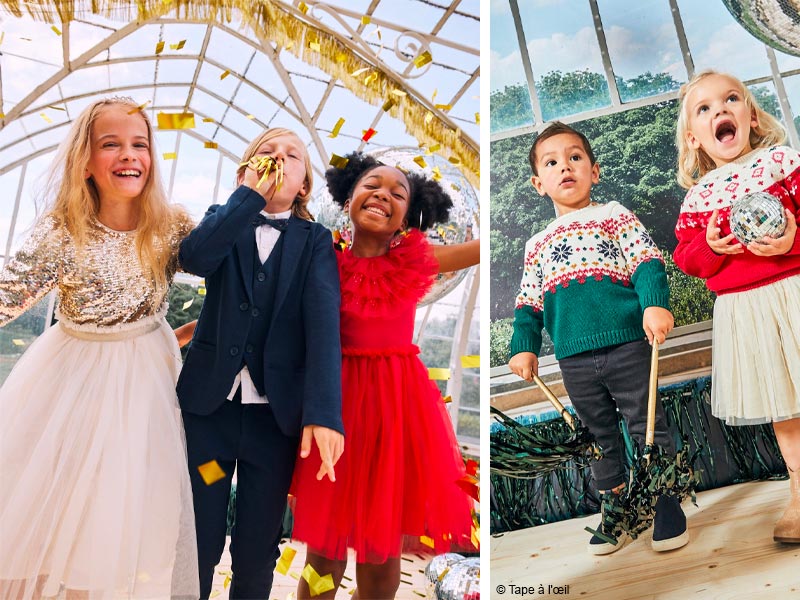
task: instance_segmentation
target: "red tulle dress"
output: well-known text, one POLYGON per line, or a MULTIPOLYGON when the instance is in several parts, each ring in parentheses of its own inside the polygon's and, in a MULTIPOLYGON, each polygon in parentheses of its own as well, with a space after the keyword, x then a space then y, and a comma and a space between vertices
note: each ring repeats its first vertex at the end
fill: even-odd
POLYGON ((321 462, 315 446, 311 456, 297 461, 292 489, 294 497, 294 538, 307 543, 310 550, 334 560, 346 560, 348 547, 355 549, 358 562, 381 563, 412 547, 418 551, 420 535, 433 539, 435 553, 446 552, 452 544, 462 548, 470 547, 472 499, 455 483, 466 473, 450 419, 437 386, 429 379, 427 369, 418 358, 419 348, 412 344, 416 305, 431 286, 439 268, 428 241, 415 229, 383 257, 357 258, 348 249, 338 254, 342 298, 341 315, 343 414, 345 433, 345 452, 335 467, 337 482, 315 480, 321 462))

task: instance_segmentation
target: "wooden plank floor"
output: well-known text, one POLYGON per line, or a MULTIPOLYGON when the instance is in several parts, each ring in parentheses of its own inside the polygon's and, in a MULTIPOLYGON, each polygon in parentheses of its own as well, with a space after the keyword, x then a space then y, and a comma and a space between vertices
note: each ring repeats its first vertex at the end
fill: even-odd
MULTIPOLYGON (((401 584, 396 596, 396 600, 422 600, 426 595, 426 580, 424 571, 431 558, 422 558, 416 555, 408 554, 401 558, 401 584)), ((270 595, 270 600, 295 600, 299 575, 303 569, 305 561, 305 545, 297 542, 285 542, 280 545, 281 551, 288 544, 297 551, 287 575, 275 573, 272 591, 270 595)), ((209 600, 228 600, 228 590, 225 586, 226 574, 230 572, 231 559, 228 548, 229 539, 220 563, 215 572, 211 595, 209 600)), ((342 587, 337 594, 337 599, 348 600, 355 589, 355 558, 351 555, 345 574, 342 587)))
POLYGON ((789 481, 746 482, 697 494, 697 508, 687 501, 682 504, 689 522, 690 542, 685 548, 659 554, 650 548, 652 529, 614 554, 598 557, 590 555, 585 548, 590 534, 584 531, 585 526, 595 527, 600 520, 597 515, 511 532, 492 538, 490 546, 491 598, 507 600, 526 598, 589 598, 593 600, 708 599, 745 600, 800 598, 800 545, 779 544, 772 541, 773 526, 788 501, 789 481), (513 593, 512 585, 533 588, 527 593, 513 593), (548 585, 562 588, 547 594, 548 585), (498 585, 505 585, 505 594, 498 594, 498 585), (544 586, 545 594, 539 593, 539 584, 544 586))

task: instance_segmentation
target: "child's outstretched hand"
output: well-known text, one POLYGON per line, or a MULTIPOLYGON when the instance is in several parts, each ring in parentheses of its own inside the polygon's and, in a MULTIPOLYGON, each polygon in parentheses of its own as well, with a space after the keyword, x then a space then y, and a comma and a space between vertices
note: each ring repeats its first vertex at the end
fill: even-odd
POLYGON ((326 474, 332 482, 336 481, 335 477, 334 466, 338 461, 342 454, 344 449, 344 436, 336 430, 316 425, 308 425, 303 428, 300 451, 300 458, 306 458, 310 455, 312 439, 316 442, 321 458, 321 465, 316 477, 317 480, 322 480, 326 474))
POLYGON ((787 219, 787 224, 783 234, 777 238, 764 237, 747 245, 747 249, 754 254, 758 256, 772 256, 785 254, 791 249, 794 243, 797 227, 795 216, 790 210, 784 208, 787 219))
POLYGON ((512 357, 508 364, 512 372, 527 381, 533 381, 533 375, 538 375, 538 359, 537 355, 531 352, 519 352, 512 357))
POLYGON ((650 306, 645 309, 643 315, 643 328, 647 336, 649 342, 652 346, 654 336, 660 345, 664 342, 667 335, 674 327, 674 318, 671 312, 664 308, 656 306, 650 306))
POLYGON ((745 252, 742 244, 737 241, 732 233, 724 237, 720 237, 720 229, 717 223, 718 217, 718 210, 715 209, 712 213, 707 226, 706 235, 706 240, 710 248, 717 254, 739 254, 745 252))

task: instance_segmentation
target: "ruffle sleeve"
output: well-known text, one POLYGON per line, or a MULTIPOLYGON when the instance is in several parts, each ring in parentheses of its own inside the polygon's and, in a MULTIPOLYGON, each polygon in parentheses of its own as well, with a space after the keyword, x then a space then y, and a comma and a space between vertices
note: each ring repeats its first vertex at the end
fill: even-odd
POLYGON ((421 300, 431 287, 439 270, 438 263, 434 255, 432 246, 421 232, 415 229, 409 232, 400 242, 385 255, 374 257, 357 257, 348 249, 337 254, 339 267, 342 301, 341 312, 356 312, 362 315, 373 317, 391 314, 400 303, 416 303, 421 300))

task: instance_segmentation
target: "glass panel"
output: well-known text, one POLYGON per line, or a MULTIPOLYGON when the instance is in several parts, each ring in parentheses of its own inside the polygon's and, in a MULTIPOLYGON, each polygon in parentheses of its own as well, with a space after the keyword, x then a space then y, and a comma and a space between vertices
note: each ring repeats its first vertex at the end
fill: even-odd
POLYGON ((5 262, 5 250, 16 198, 18 189, 20 175, 22 170, 21 168, 17 168, 0 176, 0 189, 4 190, 4 201, 0 203, 0 268, 5 262))
POLYGON ((778 66, 780 71, 783 72, 791 70, 800 69, 800 57, 786 54, 778 50, 775 50, 778 66))
POLYGON ((0 328, 0 385, 2 385, 15 364, 26 350, 45 329, 47 312, 51 295, 46 296, 30 309, 13 321, 0 328))
POLYGON ((491 47, 490 60, 490 129, 492 133, 513 129, 534 123, 534 117, 516 33, 508 2, 491 2, 492 9, 490 23, 490 43, 491 47))
POLYGON ((752 36, 740 25, 735 21, 722 2, 697 2, 693 0, 677 0, 696 72, 709 68, 727 72, 743 80, 771 75, 764 45, 752 36))
POLYGON ((549 120, 610 105, 610 99, 593 21, 588 3, 559 0, 544 2, 537 0, 523 0, 519 2, 521 23, 524 29, 538 96, 541 104, 544 119, 549 120))
POLYGON ((783 79, 787 94, 788 100, 792 110, 794 124, 800 131, 800 75, 783 79))
POLYGON ((785 121, 780 106, 777 93, 774 85, 771 81, 762 84, 747 86, 753 94, 758 104, 766 111, 774 116, 782 122, 785 127, 785 121))
POLYGON ((671 13, 667 0, 645 0, 635 3, 619 0, 600 0, 598 4, 619 93, 623 102, 665 93, 678 89, 681 84, 688 79, 671 13))

